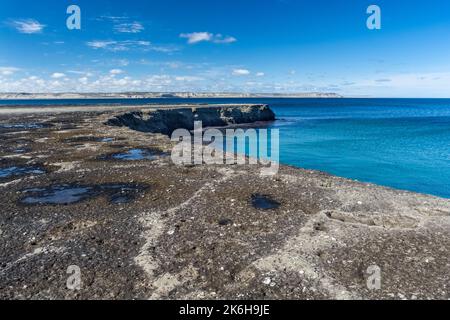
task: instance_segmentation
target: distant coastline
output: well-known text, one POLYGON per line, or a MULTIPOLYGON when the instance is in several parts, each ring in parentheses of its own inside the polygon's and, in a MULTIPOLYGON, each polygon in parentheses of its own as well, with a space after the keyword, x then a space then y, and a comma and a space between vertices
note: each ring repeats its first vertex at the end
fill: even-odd
POLYGON ((245 98, 344 98, 340 95, 335 93, 321 93, 317 92, 307 93, 291 93, 287 94, 283 93, 206 93, 184 92, 125 92, 123 93, 0 93, 0 100, 46 100, 69 99, 138 99, 161 98, 245 98))

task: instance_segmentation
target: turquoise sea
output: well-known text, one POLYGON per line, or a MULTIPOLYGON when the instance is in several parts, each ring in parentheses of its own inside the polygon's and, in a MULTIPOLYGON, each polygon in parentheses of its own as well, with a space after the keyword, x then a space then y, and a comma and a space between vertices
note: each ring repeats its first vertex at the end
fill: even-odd
POLYGON ((151 99, 129 100, 11 101, 0 101, 0 106, 14 104, 40 105, 95 104, 133 104, 142 103, 163 104, 186 103, 262 103, 269 104, 279 119, 271 126, 280 129, 280 159, 282 163, 299 167, 324 171, 335 175, 396 188, 430 194, 450 198, 450 99, 264 99, 151 99))
POLYGON ((430 194, 450 198, 450 100, 411 100, 381 99, 377 100, 355 99, 345 99, 337 101, 333 100, 283 102, 272 107, 280 120, 274 126, 280 129, 280 162, 296 166, 325 171, 335 175, 396 188, 430 194))

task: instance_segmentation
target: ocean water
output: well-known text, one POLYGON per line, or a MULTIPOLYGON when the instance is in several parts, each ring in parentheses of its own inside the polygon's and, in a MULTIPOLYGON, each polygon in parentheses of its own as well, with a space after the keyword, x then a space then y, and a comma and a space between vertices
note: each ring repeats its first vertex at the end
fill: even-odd
POLYGON ((336 175, 395 188, 430 194, 450 198, 450 100, 421 100, 389 99, 370 100, 360 99, 344 100, 338 101, 311 101, 283 102, 273 106, 279 120, 272 126, 280 129, 280 162, 304 168, 320 170, 336 175))
POLYGON ((396 188, 435 195, 450 198, 450 99, 255 99, 147 99, 123 100, 17 101, 0 101, 0 105, 21 105, 112 104, 160 104, 193 103, 218 104, 223 103, 268 103, 275 112, 278 120, 270 126, 280 129, 280 163, 304 168, 324 171, 335 175, 396 188))

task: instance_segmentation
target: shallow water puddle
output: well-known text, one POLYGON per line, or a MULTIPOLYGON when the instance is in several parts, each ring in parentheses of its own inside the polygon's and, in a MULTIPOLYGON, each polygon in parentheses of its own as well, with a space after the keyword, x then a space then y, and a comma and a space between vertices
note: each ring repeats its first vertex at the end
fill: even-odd
POLYGON ((46 172, 42 169, 37 167, 20 167, 12 166, 14 167, 0 168, 0 178, 7 178, 26 175, 35 174, 40 175, 38 174, 43 174, 46 172))
POLYGON ((263 195, 259 194, 253 194, 251 198, 251 202, 253 207, 257 209, 264 210, 270 210, 279 208, 281 205, 280 203, 272 199, 268 196, 263 195))
POLYGON ((233 224, 233 221, 230 219, 223 219, 219 220, 218 224, 221 226, 227 226, 233 224))
POLYGON ((13 152, 17 154, 22 154, 32 151, 28 148, 16 148, 18 149, 14 149, 13 152))
POLYGON ((69 143, 79 143, 98 142, 103 142, 105 143, 114 141, 114 138, 103 137, 87 136, 79 136, 81 137, 76 137, 65 139, 64 142, 69 143))
POLYGON ((34 189, 26 190, 23 192, 29 193, 34 194, 25 198, 20 201, 25 204, 68 204, 78 202, 87 197, 90 190, 92 189, 88 187, 79 187, 59 186, 57 187, 53 187, 49 189, 34 189))
POLYGON ((5 123, 0 123, 0 129, 11 129, 22 130, 39 129, 46 128, 50 127, 50 125, 41 123, 17 123, 13 124, 5 123))
POLYGON ((77 203, 86 200, 102 196, 106 196, 111 204, 126 204, 136 199, 139 194, 147 189, 146 186, 123 184, 105 184, 103 185, 88 186, 70 185, 53 186, 46 188, 41 188, 27 189, 22 192, 27 195, 19 201, 27 205, 65 205, 77 203))
POLYGON ((125 160, 129 161, 136 160, 153 160, 157 158, 157 154, 149 150, 141 149, 133 149, 124 153, 120 153, 118 154, 112 155, 112 158, 120 160, 125 160))
POLYGON ((117 160, 127 161, 150 160, 156 160, 160 156, 164 154, 161 151, 148 149, 132 149, 125 152, 120 153, 116 153, 104 156, 102 156, 98 159, 103 160, 117 160))

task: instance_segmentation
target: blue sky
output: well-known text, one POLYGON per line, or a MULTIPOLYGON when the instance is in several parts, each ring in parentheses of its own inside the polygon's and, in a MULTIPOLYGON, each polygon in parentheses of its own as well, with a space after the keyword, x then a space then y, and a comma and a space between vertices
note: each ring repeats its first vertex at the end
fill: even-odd
POLYGON ((450 97, 450 4, 448 0, 409 1, 403 0, 351 0, 341 1, 319 0, 136 0, 121 1, 53 0, 18 1, 5 0, 0 2, 0 92, 129 91, 302 92, 335 92, 349 96, 394 97, 450 97), (382 10, 382 30, 369 30, 366 26, 367 6, 377 4, 382 10), (70 30, 66 27, 67 7, 74 4, 81 8, 81 30, 70 30))

